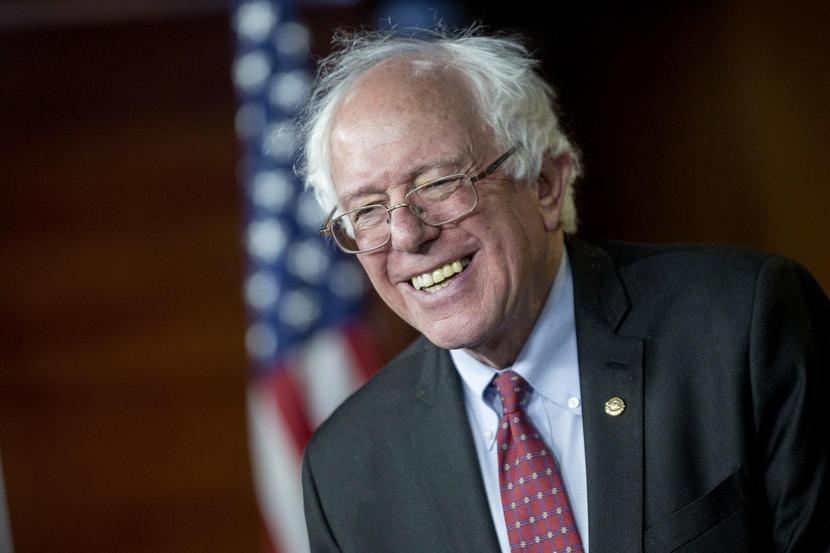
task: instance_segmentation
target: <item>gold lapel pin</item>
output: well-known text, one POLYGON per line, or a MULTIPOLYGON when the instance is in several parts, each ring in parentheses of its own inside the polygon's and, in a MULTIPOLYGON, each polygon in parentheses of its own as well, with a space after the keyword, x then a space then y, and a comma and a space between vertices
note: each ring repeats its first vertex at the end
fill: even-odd
POLYGON ((620 415, 625 409, 625 405, 624 401, 620 398, 615 396, 606 401, 605 406, 605 411, 607 415, 615 417, 620 415))

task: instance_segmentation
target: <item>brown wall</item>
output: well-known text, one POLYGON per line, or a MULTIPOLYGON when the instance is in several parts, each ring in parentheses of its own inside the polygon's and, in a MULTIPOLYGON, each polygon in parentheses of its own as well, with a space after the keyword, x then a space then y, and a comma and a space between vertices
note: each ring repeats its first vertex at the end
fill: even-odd
MULTIPOLYGON (((799 3, 797 10, 790 6, 761 6, 757 3, 732 2, 682 5, 646 16, 626 15, 596 36, 583 37, 583 42, 597 41, 584 58, 576 57, 587 75, 573 90, 571 80, 561 83, 568 93, 563 95, 578 141, 584 147, 587 173, 578 198, 585 236, 645 241, 684 241, 730 243, 790 256, 808 266, 826 290, 830 290, 830 181, 827 170, 830 119, 830 37, 830 9, 826 3, 799 3)), ((553 58, 548 69, 555 76, 557 61, 553 58)))
POLYGON ((257 551, 260 541, 248 467, 245 421, 246 360, 242 341, 244 314, 239 292, 244 260, 239 248, 241 201, 235 175, 234 99, 229 77, 233 41, 226 19, 213 16, 12 32, 2 36, 0 103, 4 127, 0 136, 0 228, 2 364, 0 371, 0 440, 14 540, 19 552, 87 551, 257 551))
MULTIPOLYGON (((239 294, 244 261, 240 247, 241 201, 235 174, 234 100, 229 78, 233 41, 223 16, 192 15, 166 19, 0 32, 0 418, 0 444, 13 532, 18 552, 256 551, 261 543, 248 467, 245 422, 244 310, 239 294)), ((641 240, 683 240, 728 242, 778 252, 801 260, 830 290, 830 259, 826 248, 830 199, 826 171, 830 59, 828 10, 818 3, 788 10, 740 3, 682 5, 642 14, 575 11, 546 22, 512 6, 504 22, 533 36, 561 93, 569 124, 585 153, 587 174, 579 193, 584 235, 641 240)), ((321 10, 316 49, 324 49, 332 11, 321 10)), ((492 2, 490 15, 506 7, 492 2)))

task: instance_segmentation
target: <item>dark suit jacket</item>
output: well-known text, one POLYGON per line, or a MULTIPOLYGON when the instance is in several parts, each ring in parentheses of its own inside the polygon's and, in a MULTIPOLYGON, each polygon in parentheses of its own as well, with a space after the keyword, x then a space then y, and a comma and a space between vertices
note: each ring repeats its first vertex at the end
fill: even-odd
MULTIPOLYGON (((568 247, 573 270, 577 335, 587 467, 590 546, 592 553, 780 551, 799 553, 830 551, 830 386, 830 305, 821 290, 805 270, 793 262, 763 254, 726 248, 640 246, 608 243, 599 246, 571 240, 568 247), (616 418, 605 414, 604 403, 615 395, 625 400, 625 411, 616 418)), ((351 398, 318 431, 306 449, 303 470, 306 517, 314 552, 495 552, 499 549, 463 404, 461 385, 448 353, 420 338, 351 398)))

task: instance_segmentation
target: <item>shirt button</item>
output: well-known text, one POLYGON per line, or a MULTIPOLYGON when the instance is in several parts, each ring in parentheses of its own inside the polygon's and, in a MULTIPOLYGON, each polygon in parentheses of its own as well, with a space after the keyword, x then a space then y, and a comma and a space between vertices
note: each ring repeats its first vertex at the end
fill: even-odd
POLYGON ((571 397, 570 399, 569 397, 567 404, 569 408, 574 409, 580 406, 580 399, 576 397, 571 397))
POLYGON ((486 441, 492 440, 494 435, 493 432, 488 430, 484 432, 484 437, 486 441))

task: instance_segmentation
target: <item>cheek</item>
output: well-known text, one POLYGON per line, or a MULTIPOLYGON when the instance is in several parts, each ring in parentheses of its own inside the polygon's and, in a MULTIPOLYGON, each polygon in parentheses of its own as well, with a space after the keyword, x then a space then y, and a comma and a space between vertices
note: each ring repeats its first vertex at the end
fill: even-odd
POLYGON ((379 291, 388 285, 388 281, 386 277, 385 264, 384 260, 378 255, 360 255, 358 259, 368 277, 375 289, 379 291))
POLYGON ((382 255, 369 256, 367 260, 360 258, 365 256, 359 256, 360 263, 368 277, 373 288, 381 299, 400 316, 403 316, 402 310, 404 302, 401 292, 394 283, 389 280, 386 268, 386 257, 382 255))
POLYGON ((502 194, 489 194, 480 207, 482 215, 489 230, 500 235, 513 237, 526 234, 528 229, 542 224, 542 220, 532 188, 522 183, 507 183, 502 186, 514 187, 509 190, 504 190, 502 194))
POLYGON ((483 282, 491 297, 513 297, 522 295, 523 289, 534 271, 534 267, 543 255, 541 249, 546 242, 546 236, 539 214, 528 205, 518 206, 514 205, 508 210, 502 211, 500 217, 491 219, 479 228, 482 233, 486 233, 486 237, 483 241, 486 245, 487 256, 483 282))
POLYGON ((521 262, 527 256, 534 243, 540 239, 540 234, 543 229, 538 212, 526 209, 527 206, 519 206, 511 205, 508 209, 504 209, 496 216, 485 219, 478 229, 481 241, 493 252, 496 262, 506 270, 512 268, 517 262, 521 262))

